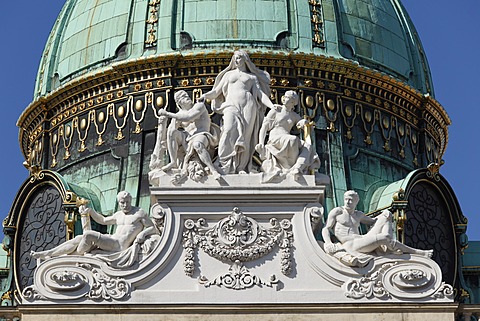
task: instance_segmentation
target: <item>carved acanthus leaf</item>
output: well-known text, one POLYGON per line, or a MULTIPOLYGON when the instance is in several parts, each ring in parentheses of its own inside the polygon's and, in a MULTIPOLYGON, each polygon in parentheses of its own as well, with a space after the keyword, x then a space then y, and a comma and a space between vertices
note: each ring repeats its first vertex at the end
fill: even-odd
POLYGON ((78 266, 91 271, 93 279, 93 284, 91 284, 91 290, 85 296, 89 298, 95 300, 118 300, 123 299, 130 295, 131 291, 131 287, 129 283, 125 280, 121 278, 113 278, 107 275, 99 269, 92 266, 88 264, 79 264, 78 266))

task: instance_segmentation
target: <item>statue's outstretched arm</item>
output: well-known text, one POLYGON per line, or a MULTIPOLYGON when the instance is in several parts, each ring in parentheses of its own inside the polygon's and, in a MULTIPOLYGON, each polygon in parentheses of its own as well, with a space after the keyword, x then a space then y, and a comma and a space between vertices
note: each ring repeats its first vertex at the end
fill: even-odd
POLYGON ((116 220, 114 216, 104 216, 98 213, 94 210, 90 208, 86 208, 85 206, 85 210, 78 210, 82 213, 88 213, 92 219, 96 221, 98 223, 104 225, 111 225, 116 224, 116 220))

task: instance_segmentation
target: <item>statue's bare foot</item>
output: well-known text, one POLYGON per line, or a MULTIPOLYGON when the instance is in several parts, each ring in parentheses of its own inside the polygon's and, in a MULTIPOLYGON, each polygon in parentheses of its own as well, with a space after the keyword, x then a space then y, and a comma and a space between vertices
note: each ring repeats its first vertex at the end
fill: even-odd
POLYGON ((44 254, 46 253, 40 252, 36 252, 32 250, 30 253, 31 256, 35 259, 46 259, 50 257, 44 254))
POLYGON ((433 250, 420 250, 420 253, 419 254, 428 258, 432 258, 433 254, 433 250))
POLYGON ((242 170, 238 172, 240 173, 238 174, 242 175, 246 175, 247 174, 246 171, 242 170))

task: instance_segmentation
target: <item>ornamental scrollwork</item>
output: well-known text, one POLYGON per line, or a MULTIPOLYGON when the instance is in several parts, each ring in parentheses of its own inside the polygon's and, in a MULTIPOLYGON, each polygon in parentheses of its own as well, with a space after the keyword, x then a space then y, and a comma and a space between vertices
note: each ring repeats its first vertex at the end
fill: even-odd
POLYGON ((266 286, 271 287, 279 282, 275 275, 271 275, 268 281, 266 281, 255 275, 250 272, 241 262, 237 260, 229 269, 229 272, 219 276, 214 279, 215 280, 210 281, 204 276, 199 277, 199 283, 207 287, 214 285, 223 286, 227 288, 236 290, 240 290, 248 288, 255 286, 266 286))
POLYGON ((281 250, 281 267, 283 275, 290 275, 292 268, 292 260, 291 249, 293 242, 293 233, 291 230, 291 222, 285 218, 279 222, 275 217, 270 219, 271 228, 266 228, 262 226, 254 219, 243 214, 239 208, 234 208, 231 214, 217 222, 214 226, 208 227, 205 219, 201 218, 195 222, 190 219, 186 220, 184 224, 185 228, 183 235, 183 246, 185 250, 184 265, 184 271, 186 275, 192 276, 195 268, 195 261, 194 252, 195 248, 199 248, 210 256, 224 262, 246 262, 255 260, 264 256, 271 252, 277 247, 281 250))
POLYGON ((129 283, 125 280, 121 278, 115 278, 111 277, 106 274, 100 269, 96 268, 89 264, 79 264, 79 266, 87 270, 91 271, 93 280, 90 291, 86 295, 86 297, 95 300, 118 300, 123 299, 129 296, 131 291, 131 287, 129 283))
POLYGON ((379 270, 365 276, 359 279, 352 279, 345 283, 345 293, 346 297, 356 299, 377 297, 375 298, 389 298, 390 294, 385 290, 382 280, 383 275, 386 270, 395 265, 395 263, 389 263, 383 265, 379 270))
POLYGON ((64 300, 85 298, 97 301, 108 301, 125 299, 130 296, 131 290, 131 286, 129 282, 123 278, 111 276, 104 272, 98 265, 83 263, 63 264, 54 260, 50 265, 40 271, 39 277, 45 282, 36 283, 23 289, 22 296, 28 301, 56 299, 64 300))
POLYGON ((446 298, 452 298, 454 295, 454 290, 452 286, 443 282, 440 288, 435 292, 434 297, 439 299, 446 298))
POLYGON ((351 279, 344 284, 345 295, 350 298, 357 299, 367 298, 368 299, 374 298, 385 299, 394 297, 397 298, 412 298, 419 299, 420 297, 424 298, 437 299, 452 298, 454 293, 453 287, 443 282, 439 282, 441 276, 438 271, 418 261, 407 264, 399 262, 392 262, 383 264, 379 269, 369 273, 358 279, 351 279))

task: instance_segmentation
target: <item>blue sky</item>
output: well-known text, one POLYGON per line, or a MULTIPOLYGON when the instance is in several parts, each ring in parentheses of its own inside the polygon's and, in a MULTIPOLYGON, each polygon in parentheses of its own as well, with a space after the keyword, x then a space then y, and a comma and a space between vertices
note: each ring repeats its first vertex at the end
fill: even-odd
MULTIPOLYGON (((468 232, 469 240, 480 240, 479 199, 480 169, 478 164, 480 156, 480 112, 478 95, 479 89, 480 66, 478 62, 480 49, 480 0, 453 1, 449 0, 403 0, 420 36, 429 61, 437 100, 444 106, 453 122, 449 129, 450 137, 445 159, 446 163, 441 169, 441 173, 449 182, 457 195, 464 214, 469 219, 468 232)), ((18 129, 15 124, 22 111, 31 102, 36 73, 45 42, 64 1, 60 0, 30 1, 3 1, 0 13, 0 32, 3 38, 0 53, 0 101, 3 123, 0 127, 1 151, 3 155, 0 159, 0 218, 6 217, 17 191, 29 174, 22 164, 23 160, 18 143, 18 129)))

